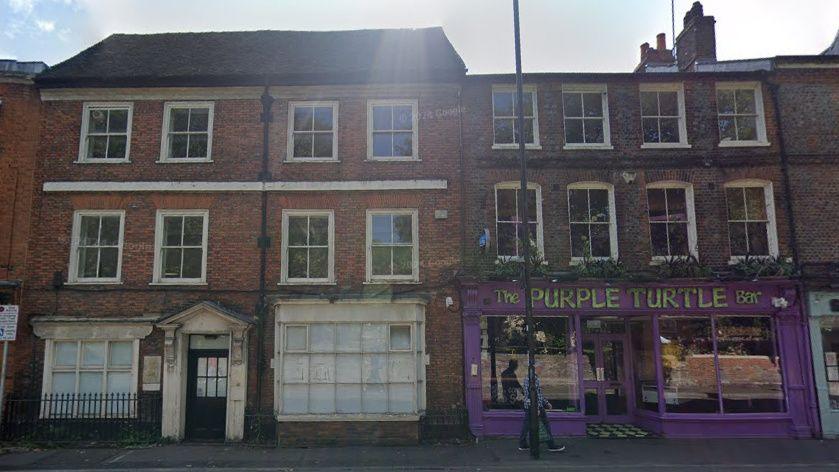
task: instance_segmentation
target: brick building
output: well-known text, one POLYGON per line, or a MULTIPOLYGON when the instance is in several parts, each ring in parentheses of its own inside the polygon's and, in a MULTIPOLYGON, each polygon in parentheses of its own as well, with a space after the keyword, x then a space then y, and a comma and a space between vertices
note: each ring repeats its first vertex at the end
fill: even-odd
POLYGON ((458 99, 464 64, 439 28, 413 30, 373 30, 349 32, 277 32, 114 35, 38 76, 43 114, 33 223, 30 266, 22 324, 35 332, 18 347, 33 351, 32 362, 13 373, 20 390, 44 394, 162 396, 163 436, 178 438, 221 437, 237 441, 262 418, 278 418, 281 443, 322 438, 380 442, 416 440, 420 415, 462 404, 459 320, 447 309, 446 298, 457 295, 449 283, 460 263, 458 168, 458 99))
MULTIPOLYGON (((32 80, 35 75, 45 69, 46 65, 40 62, 20 62, 12 60, 0 60, 0 203, 0 290, 0 305, 19 305, 21 301, 21 288, 26 276, 27 250, 29 241, 30 211, 32 203, 36 149, 38 142, 40 104, 37 91, 32 80)), ((28 361, 28 354, 17 351, 11 347, 9 364, 28 361)), ((4 385, 9 392, 15 388, 10 380, 4 385)))
MULTIPOLYGON (((466 188, 466 232, 477 241, 467 253, 468 278, 463 279, 464 371, 470 430, 478 436, 513 435, 519 430, 521 393, 517 385, 526 380, 526 350, 522 316, 524 296, 508 261, 520 260, 521 246, 529 243, 539 255, 533 263, 537 275, 533 291, 539 361, 546 367, 541 384, 554 408, 549 414, 555 434, 597 434, 599 423, 629 423, 668 437, 748 436, 810 437, 819 433, 804 294, 795 273, 805 257, 825 258, 834 248, 797 247, 806 218, 820 218, 808 204, 805 169, 830 182, 835 164, 827 155, 807 158, 823 167, 792 166, 791 139, 835 153, 828 137, 836 134, 835 94, 825 90, 837 84, 833 71, 800 68, 804 60, 788 58, 789 69, 776 70, 776 60, 717 62, 714 22, 697 1, 687 14, 672 51, 661 33, 654 48, 645 42, 635 74, 524 74, 524 135, 529 168, 527 196, 529 236, 516 231, 519 198, 523 198, 519 183, 512 75, 468 76, 464 90, 464 160, 469 178, 466 188), (805 109, 815 111, 816 126, 799 134, 805 109), (805 201, 791 214, 791 201, 805 201)), ((823 186, 828 207, 833 184, 823 186)), ((821 229, 822 239, 834 234, 821 229)))

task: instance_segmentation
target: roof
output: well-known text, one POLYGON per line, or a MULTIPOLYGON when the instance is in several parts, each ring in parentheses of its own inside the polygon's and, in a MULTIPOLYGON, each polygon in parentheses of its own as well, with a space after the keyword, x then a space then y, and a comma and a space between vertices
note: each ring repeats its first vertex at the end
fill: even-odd
POLYGON ((386 29, 343 31, 261 31, 137 34, 114 34, 67 60, 50 68, 35 80, 42 86, 159 86, 298 84, 417 82, 458 79, 466 73, 465 65, 440 27, 415 29, 386 29))
POLYGON ((837 30, 837 33, 831 45, 820 54, 824 55, 839 55, 839 30, 837 30))
POLYGON ((23 62, 10 59, 0 59, 0 76, 31 77, 41 72, 48 67, 44 62, 33 61, 23 62))

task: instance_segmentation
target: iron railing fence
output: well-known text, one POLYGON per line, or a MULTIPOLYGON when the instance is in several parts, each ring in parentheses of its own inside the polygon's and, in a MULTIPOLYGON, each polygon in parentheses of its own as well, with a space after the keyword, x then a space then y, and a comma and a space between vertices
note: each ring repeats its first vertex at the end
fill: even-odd
POLYGON ((6 401, 0 431, 0 439, 8 441, 57 442, 95 441, 106 442, 145 442, 159 440, 161 432, 162 399, 160 395, 119 393, 103 394, 60 394, 46 394, 39 398, 11 397, 6 401))
POLYGON ((451 408, 449 409, 439 409, 427 410, 421 420, 420 425, 420 437, 423 442, 432 442, 458 440, 468 439, 471 435, 468 426, 468 411, 463 408, 451 408))

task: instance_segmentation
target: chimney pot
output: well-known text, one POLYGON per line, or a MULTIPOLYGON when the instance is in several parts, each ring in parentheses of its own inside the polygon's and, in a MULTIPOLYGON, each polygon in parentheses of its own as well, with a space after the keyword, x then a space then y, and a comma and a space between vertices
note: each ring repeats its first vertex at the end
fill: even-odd
POLYGON ((665 33, 659 33, 656 37, 656 49, 662 51, 666 49, 666 37, 665 33))
POLYGON ((692 5, 691 9, 687 13, 684 18, 683 24, 686 28, 692 19, 696 18, 700 18, 704 16, 703 6, 700 1, 695 1, 692 5))

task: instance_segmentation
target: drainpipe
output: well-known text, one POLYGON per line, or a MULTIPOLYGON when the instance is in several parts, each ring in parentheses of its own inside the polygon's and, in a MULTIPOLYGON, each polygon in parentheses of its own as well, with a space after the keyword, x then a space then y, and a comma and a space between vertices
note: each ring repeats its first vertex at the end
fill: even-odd
POLYGON ((271 241, 268 235, 267 224, 268 212, 267 203, 267 193, 264 188, 266 183, 272 179, 269 169, 269 142, 270 124, 273 120, 271 109, 274 100, 270 93, 267 78, 264 91, 260 99, 262 106, 261 121, 263 125, 262 152, 262 165, 258 178, 263 184, 263 188, 260 194, 261 201, 260 234, 258 241, 260 252, 260 266, 258 299, 256 307, 257 349, 256 359, 257 377, 256 410, 261 412, 262 390, 264 363, 265 320, 268 319, 266 293, 267 251, 270 246, 271 241))
POLYGON ((790 244, 792 252, 793 264, 797 274, 800 270, 800 264, 797 231, 797 227, 793 210, 793 196, 790 182, 788 158, 784 138, 778 94, 778 84, 767 81, 774 109, 775 121, 779 146, 780 160, 784 190, 786 195, 785 202, 785 208, 788 218, 790 229, 790 244))

